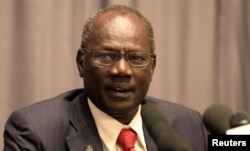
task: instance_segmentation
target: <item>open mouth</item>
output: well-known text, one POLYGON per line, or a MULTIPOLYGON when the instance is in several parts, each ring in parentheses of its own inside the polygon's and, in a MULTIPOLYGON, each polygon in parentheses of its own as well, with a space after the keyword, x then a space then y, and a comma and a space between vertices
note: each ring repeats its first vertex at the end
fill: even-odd
POLYGON ((121 88, 110 88, 107 90, 112 91, 118 93, 126 93, 130 91, 129 89, 121 88))
POLYGON ((109 87, 108 90, 109 94, 115 97, 128 97, 128 96, 132 91, 133 90, 129 88, 119 87, 109 87))
POLYGON ((130 91, 128 89, 120 88, 114 88, 110 90, 112 90, 118 92, 124 93, 130 91))

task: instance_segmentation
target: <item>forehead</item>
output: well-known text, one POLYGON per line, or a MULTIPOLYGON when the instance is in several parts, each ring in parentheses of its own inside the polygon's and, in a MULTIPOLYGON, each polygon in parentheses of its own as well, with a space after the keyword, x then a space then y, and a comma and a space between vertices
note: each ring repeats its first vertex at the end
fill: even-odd
POLYGON ((137 29, 145 30, 142 32, 146 33, 144 32, 148 33, 145 23, 135 14, 131 12, 123 10, 111 10, 107 12, 106 12, 97 18, 95 25, 94 24, 95 30, 96 30, 104 28, 110 28, 119 27, 120 32, 121 31, 126 31, 130 26, 130 29, 137 29))
POLYGON ((135 24, 140 25, 144 25, 144 23, 140 17, 136 14, 133 12, 131 12, 127 10, 111 10, 107 11, 103 13, 98 17, 97 16, 96 23, 96 24, 100 23, 104 23, 109 21, 110 20, 116 19, 119 18, 126 18, 128 19, 135 24))
POLYGON ((148 47, 149 43, 149 37, 148 30, 144 22, 135 14, 127 11, 123 12, 117 11, 113 10, 115 11, 110 11, 106 12, 99 17, 96 21, 93 30, 93 41, 98 42, 94 40, 100 40, 109 39, 109 40, 113 38, 114 40, 118 42, 119 40, 122 41, 131 42, 131 41, 135 42, 136 41, 137 43, 148 47))

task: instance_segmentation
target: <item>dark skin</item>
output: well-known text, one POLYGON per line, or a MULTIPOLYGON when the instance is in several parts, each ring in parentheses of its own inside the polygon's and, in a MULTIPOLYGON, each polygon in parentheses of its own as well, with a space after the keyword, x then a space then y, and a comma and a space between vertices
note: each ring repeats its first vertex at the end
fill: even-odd
MULTIPOLYGON (((78 53, 77 62, 80 75, 83 77, 85 90, 88 96, 95 105, 101 110, 119 121, 120 123, 127 124, 131 121, 136 113, 137 113, 139 104, 141 104, 148 90, 152 77, 155 65, 155 61, 153 58, 150 64, 144 67, 137 68, 130 65, 125 58, 121 58, 111 66, 101 66, 94 63, 90 54, 84 52, 80 50, 78 53)), ((94 51, 102 49, 120 52, 140 51, 143 52, 150 53, 150 43, 147 29, 143 21, 142 21, 135 15, 129 12, 124 15, 114 11, 109 11, 98 18, 95 24, 92 37, 86 48, 89 50, 94 51)))

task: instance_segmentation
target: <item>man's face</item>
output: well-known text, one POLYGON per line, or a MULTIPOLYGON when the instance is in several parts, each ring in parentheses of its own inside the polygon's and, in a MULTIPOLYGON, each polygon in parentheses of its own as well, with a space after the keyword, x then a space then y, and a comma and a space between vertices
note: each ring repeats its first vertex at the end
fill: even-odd
MULTIPOLYGON (((122 118, 128 116, 133 117, 138 110, 138 106, 143 100, 148 90, 151 80, 155 64, 154 60, 144 67, 132 67, 124 57, 119 58, 114 64, 107 66, 102 66, 94 63, 91 54, 85 52, 85 59, 84 63, 80 63, 78 64, 83 70, 84 85, 87 95, 98 108, 115 118, 122 118)), ((107 12, 98 19, 94 27, 93 37, 91 39, 87 47, 88 51, 108 50, 121 53, 121 52, 126 53, 135 51, 150 54, 150 44, 147 30, 144 24, 137 16, 130 14, 123 16, 119 15, 115 12, 107 12)))

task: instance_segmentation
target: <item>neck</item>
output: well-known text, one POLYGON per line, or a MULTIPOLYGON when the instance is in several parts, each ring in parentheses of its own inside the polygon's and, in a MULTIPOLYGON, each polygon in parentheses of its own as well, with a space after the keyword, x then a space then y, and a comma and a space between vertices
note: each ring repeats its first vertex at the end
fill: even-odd
POLYGON ((137 113, 139 108, 138 106, 137 108, 130 112, 125 114, 113 114, 109 116, 111 116, 121 123, 125 125, 128 125, 132 120, 137 113))

